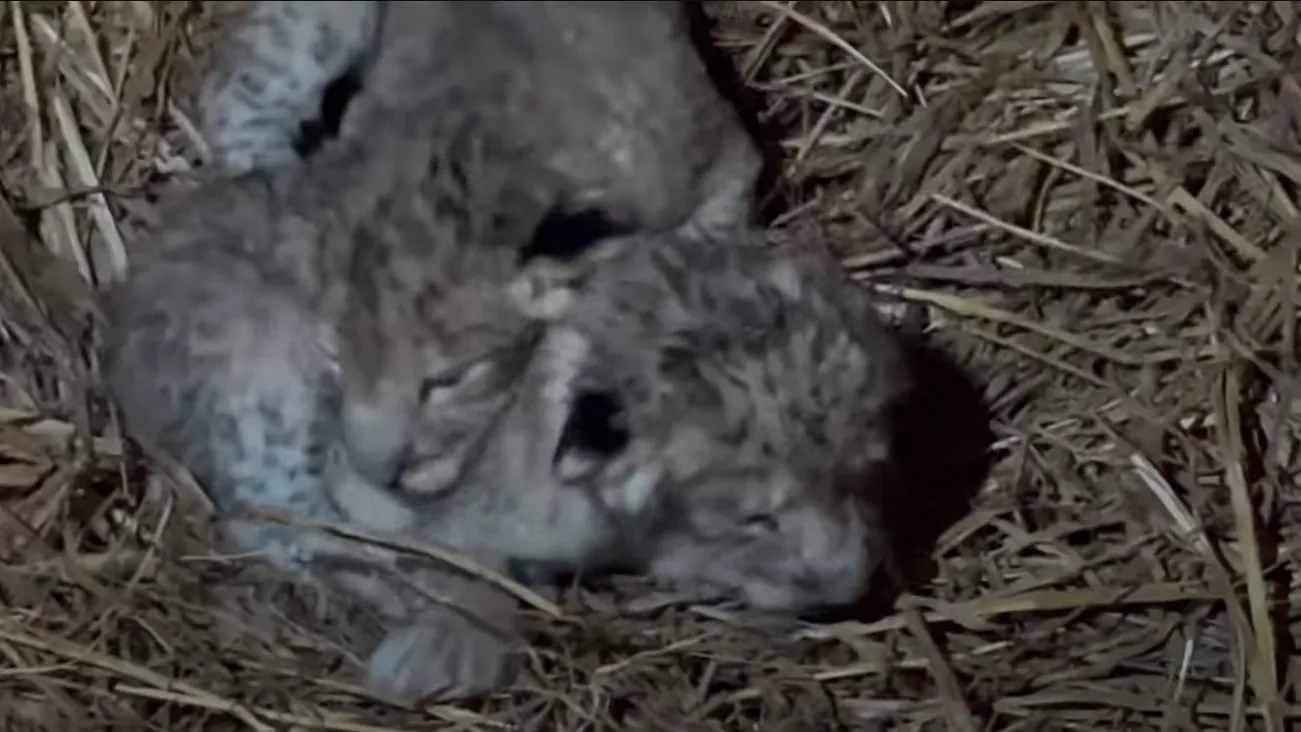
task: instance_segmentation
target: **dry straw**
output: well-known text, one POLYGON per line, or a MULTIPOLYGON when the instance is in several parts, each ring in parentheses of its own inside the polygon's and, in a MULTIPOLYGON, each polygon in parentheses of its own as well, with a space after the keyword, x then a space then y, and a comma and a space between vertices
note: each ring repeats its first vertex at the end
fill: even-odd
MULTIPOLYGON (((680 607, 634 586, 612 595, 583 595, 530 617, 530 675, 490 699, 407 710, 377 704, 357 686, 356 628, 345 618, 322 620, 270 590, 255 565, 209 553, 201 503, 184 471, 161 459, 130 461, 105 414, 92 347, 102 320, 94 291, 122 278, 157 197, 185 181, 202 148, 187 112, 193 86, 232 2, 9 2, 0 4, 0 528, 6 565, 0 570, 0 729, 321 730, 516 729, 520 730, 1131 729, 1293 729, 1301 718, 1294 663, 1298 461, 1296 308, 1301 170, 1301 11, 1295 3, 823 2, 706 2, 717 43, 746 84, 781 162, 770 208, 776 245, 839 257, 852 274, 922 325, 928 339, 976 376, 992 414, 994 468, 988 476, 954 467, 978 464, 958 437, 925 429, 909 450, 940 469, 914 474, 924 505, 900 508, 891 519, 916 550, 901 565, 902 592, 857 618, 782 635, 751 630, 719 610, 680 607), (941 513, 965 479, 975 500, 944 526, 927 527, 916 518, 941 513)), ((959 423, 960 402, 936 397, 917 409, 959 423)))

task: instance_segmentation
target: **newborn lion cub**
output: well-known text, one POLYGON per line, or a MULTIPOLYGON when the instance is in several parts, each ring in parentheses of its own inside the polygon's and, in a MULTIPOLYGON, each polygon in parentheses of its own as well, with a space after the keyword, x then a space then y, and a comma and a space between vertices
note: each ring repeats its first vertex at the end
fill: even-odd
MULTIPOLYGON (((114 294, 106 363, 108 383, 131 433, 166 450, 189 467, 211 496, 233 550, 260 552, 278 568, 302 580, 325 582, 369 603, 386 619, 390 634, 373 655, 367 678, 375 692, 397 699, 482 688, 501 676, 507 641, 440 603, 482 599, 483 590, 441 568, 418 570, 388 552, 357 546, 303 529, 240 518, 249 507, 268 507, 316 520, 357 524, 396 537, 412 517, 380 484, 359 476, 338 419, 357 403, 391 405, 386 425, 404 440, 409 426, 419 420, 427 449, 419 455, 424 483, 447 481, 509 395, 515 369, 521 368, 548 302, 510 300, 504 293, 533 275, 518 264, 520 249, 548 219, 557 187, 548 173, 530 168, 505 141, 489 146, 474 115, 431 136, 425 118, 391 119, 386 143, 334 146, 294 170, 259 172, 208 183, 168 210, 161 229, 138 253, 131 276, 114 294), (412 645, 412 628, 430 629, 422 645, 412 645)), ((493 536, 496 548, 513 553, 510 536, 523 521, 517 515, 449 513, 424 518, 436 540, 439 521, 448 523, 450 537, 474 525, 477 542, 493 536)))
MULTIPOLYGON (((554 319, 518 384, 513 402, 465 474, 466 491, 424 500, 418 478, 398 481, 408 501, 423 504, 416 517, 435 516, 465 502, 486 502, 527 489, 536 519, 530 527, 569 527, 570 533, 549 538, 541 531, 532 552, 505 559, 525 575, 546 570, 599 571, 609 562, 642 569, 702 599, 735 601, 756 609, 789 616, 813 613, 857 601, 888 546, 877 497, 892 450, 894 408, 910 386, 899 342, 881 321, 865 292, 842 275, 774 256, 744 234, 713 242, 672 233, 613 241, 567 308, 554 319), (569 491, 572 505, 556 497, 569 491)), ((511 533, 511 546, 524 550, 530 543, 511 533)))
MULTIPOLYGON (((593 209, 630 228, 729 227, 747 219, 760 162, 756 146, 710 78, 688 31, 685 3, 661 0, 610 3, 521 0, 478 2, 303 2, 261 0, 234 31, 214 73, 207 78, 200 100, 200 123, 217 167, 232 172, 294 164, 331 138, 366 138, 382 133, 387 115, 417 106, 435 110, 450 86, 476 91, 480 112, 491 116, 497 136, 509 136, 525 145, 533 163, 560 173, 566 181, 566 205, 573 209, 593 209)), ((456 109, 444 100, 442 110, 456 109)))

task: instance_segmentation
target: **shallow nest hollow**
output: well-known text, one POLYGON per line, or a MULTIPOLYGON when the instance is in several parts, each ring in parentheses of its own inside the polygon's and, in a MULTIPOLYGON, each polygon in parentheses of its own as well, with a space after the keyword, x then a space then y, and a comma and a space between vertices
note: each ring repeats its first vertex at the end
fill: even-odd
POLYGON ((1051 729, 1285 729, 1301 720, 1294 661, 1298 453, 1296 311, 1301 165, 1301 4, 1282 2, 759 2, 706 2, 713 39, 774 161, 764 203, 775 245, 836 257, 887 305, 902 304, 935 350, 905 452, 915 464, 910 502, 892 506, 891 522, 911 547, 897 590, 851 619, 779 636, 717 611, 675 604, 634 584, 612 594, 574 593, 559 618, 529 617, 530 675, 490 698, 404 710, 376 702, 359 687, 353 626, 315 618, 254 564, 210 552, 206 510, 184 470, 124 446, 104 405, 93 348, 103 319, 94 291, 126 274, 133 244, 154 221, 155 200, 188 180, 202 153, 189 112, 193 90, 236 2, 12 2, 0 4, 0 592, 0 730, 606 730, 1051 729))

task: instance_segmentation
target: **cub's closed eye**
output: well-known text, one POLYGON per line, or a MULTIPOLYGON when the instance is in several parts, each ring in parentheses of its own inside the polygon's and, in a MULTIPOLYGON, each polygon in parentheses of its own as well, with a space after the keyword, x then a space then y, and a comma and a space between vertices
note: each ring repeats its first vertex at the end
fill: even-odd
POLYGON ((596 209, 583 209, 569 212, 559 207, 552 209, 534 231, 533 237, 521 252, 521 262, 527 262, 536 257, 552 258, 563 261, 573 259, 604 239, 631 232, 631 227, 615 221, 603 211, 596 209))
POLYGON ((463 374, 461 371, 450 371, 424 378, 420 385, 420 392, 419 397, 421 401, 427 400, 437 390, 454 388, 461 382, 463 374))
POLYGON ((748 529, 758 532, 775 532, 779 529, 777 518, 772 514, 752 514, 742 519, 742 525, 748 529))

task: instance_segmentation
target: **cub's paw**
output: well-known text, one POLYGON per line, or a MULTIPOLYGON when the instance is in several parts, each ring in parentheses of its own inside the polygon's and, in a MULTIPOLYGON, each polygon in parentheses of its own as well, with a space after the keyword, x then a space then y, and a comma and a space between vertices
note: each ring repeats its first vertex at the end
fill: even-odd
POLYGON ((418 622, 391 631, 381 642, 368 660, 367 683, 373 694, 395 703, 408 704, 427 699, 448 699, 486 693, 508 682, 512 674, 512 638, 489 630, 451 609, 421 617, 418 622))

